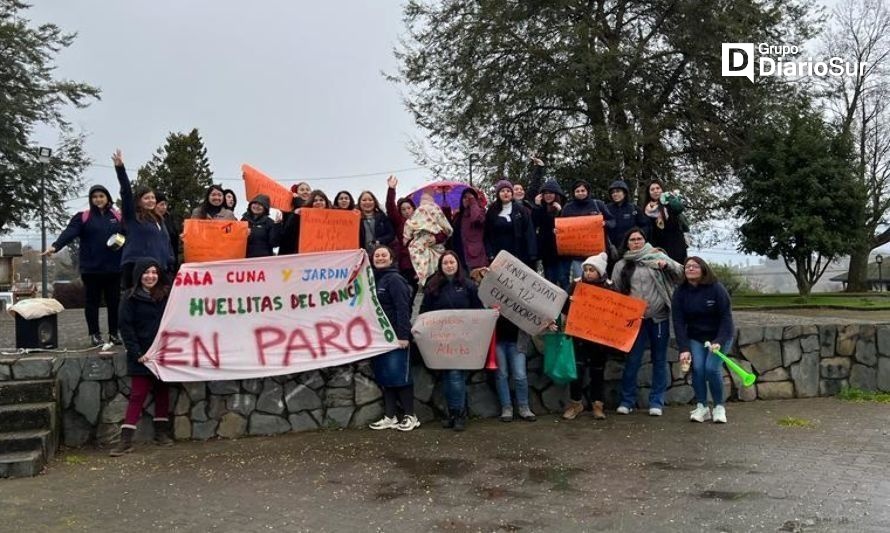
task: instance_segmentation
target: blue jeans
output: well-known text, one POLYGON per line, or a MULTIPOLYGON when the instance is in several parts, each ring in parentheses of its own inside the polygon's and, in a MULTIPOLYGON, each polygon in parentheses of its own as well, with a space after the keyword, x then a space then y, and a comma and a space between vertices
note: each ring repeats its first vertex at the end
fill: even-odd
POLYGON ((652 319, 644 319, 636 340, 626 359, 621 386, 621 398, 620 405, 631 408, 636 404, 637 380, 637 375, 642 363, 643 354, 648 344, 652 365, 652 385, 649 400, 649 408, 662 408, 664 404, 664 395, 668 384, 667 351, 669 340, 669 319, 656 324, 652 319))
POLYGON ((498 341, 496 345, 496 353, 498 368, 496 376, 496 387, 501 407, 513 407, 511 400, 509 378, 511 374, 513 378, 517 407, 527 407, 529 403, 529 397, 526 364, 526 355, 518 351, 516 342, 510 342, 498 341))
POLYGON ((443 393, 449 410, 461 411, 465 410, 466 402, 467 387, 466 385, 467 371, 463 370, 444 370, 442 376, 443 393))
MULTIPOLYGON (((724 405, 722 368, 724 361, 704 347, 702 342, 690 339, 690 351, 692 355, 692 383, 697 403, 708 405, 708 387, 715 405, 724 405)), ((721 346, 721 352, 726 353, 732 345, 732 338, 726 346, 721 346)))
POLYGON ((544 277, 550 282, 555 284, 564 290, 568 289, 570 280, 569 276, 570 266, 570 261, 562 259, 557 259, 555 263, 551 264, 544 264, 544 277))

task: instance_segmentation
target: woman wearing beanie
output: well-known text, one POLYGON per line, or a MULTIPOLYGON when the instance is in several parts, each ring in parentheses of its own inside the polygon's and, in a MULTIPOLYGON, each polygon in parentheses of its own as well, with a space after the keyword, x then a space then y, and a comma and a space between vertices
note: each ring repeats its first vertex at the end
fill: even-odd
MULTIPOLYGON (((572 420, 584 411, 584 397, 586 392, 595 419, 605 419, 604 404, 604 368, 609 355, 613 350, 606 346, 584 339, 577 337, 573 339, 578 378, 570 383, 570 401, 562 415, 563 419, 572 420), (585 367, 589 375, 589 384, 585 389, 583 385, 585 367)), ((582 263, 582 277, 573 281, 568 293, 572 295, 578 283, 588 284, 607 290, 615 290, 613 283, 607 277, 607 271, 608 255, 604 252, 588 258, 582 263)), ((568 314, 571 304, 571 297, 566 303, 564 314, 568 314)))
POLYGON ((219 185, 214 184, 207 188, 203 203, 194 209, 191 216, 192 219, 216 220, 237 220, 233 212, 226 208, 225 203, 225 193, 223 188, 219 185))
MULTIPOLYGON (((613 219, 605 204, 600 200, 592 198, 591 193, 591 187, 588 181, 578 179, 572 185, 571 190, 572 198, 562 209, 561 216, 566 217, 571 217, 597 215, 602 215, 606 229, 613 223, 613 219)), ((570 261, 570 274, 573 279, 581 277, 581 263, 584 257, 564 257, 570 261)), ((604 246, 605 250, 610 250, 608 238, 604 236, 604 246)))
MULTIPOLYGON (((428 280, 424 290, 424 294, 420 309, 420 314, 432 311, 452 309, 481 309, 483 305, 479 299, 476 285, 468 278, 462 268, 457 254, 453 251, 446 251, 439 259, 437 272, 428 280)), ((467 391, 466 382, 468 375, 468 370, 455 369, 442 371, 442 385, 448 411, 447 417, 442 421, 443 428, 452 428, 456 431, 464 431, 467 419, 466 395, 467 391)))
POLYGON ((132 439, 142 412, 142 408, 149 393, 153 393, 154 407, 155 442, 160 445, 168 446, 174 444, 170 436, 169 409, 169 389, 166 383, 157 379, 144 364, 146 351, 150 348, 158 332, 166 303, 169 289, 165 281, 163 268, 157 261, 146 259, 137 262, 133 271, 133 288, 126 292, 120 306, 120 327, 127 355, 128 373, 131 377, 130 394, 119 443, 110 451, 110 456, 120 456, 133 451, 132 439))
POLYGON ((513 200, 513 184, 507 180, 499 180, 495 186, 496 199, 492 202, 487 211, 485 219, 484 239, 489 262, 501 251, 505 250, 533 269, 537 258, 537 240, 530 214, 521 204, 513 200))
POLYGON ((646 242, 646 237, 640 228, 632 228, 626 235, 622 244, 622 258, 614 267, 612 280, 619 292, 646 301, 647 306, 638 335, 626 361, 622 379, 620 404, 617 410, 617 414, 630 414, 636 402, 637 375, 642 363, 643 351, 649 346, 652 364, 652 385, 649 398, 649 415, 661 417, 664 405, 664 396, 668 383, 667 353, 672 292, 675 285, 682 278, 683 266, 674 261, 661 250, 646 242))
POLYGON ((259 194, 248 204, 248 209, 240 220, 248 222, 249 230, 246 253, 246 258, 259 257, 265 257, 274 255, 274 250, 279 244, 281 229, 280 220, 273 220, 270 216, 270 199, 267 195, 259 194))
POLYGON ((685 280, 674 293, 672 307, 675 334, 681 362, 692 362, 692 380, 697 406, 690 414, 690 421, 703 422, 712 417, 707 399, 709 389, 714 403, 713 422, 718 423, 727 423, 723 394, 723 361, 711 351, 719 350, 725 353, 729 351, 734 330, 730 298, 725 288, 717 279, 709 265, 701 258, 693 256, 688 258, 684 266, 685 280), (704 346, 709 342, 710 349, 704 346))
POLYGON ((368 426, 373 430, 394 429, 402 431, 410 431, 420 426, 414 410, 414 390, 410 364, 409 341, 410 341, 411 289, 394 264, 394 255, 391 249, 383 245, 378 245, 373 250, 371 256, 379 304, 395 332, 398 342, 398 348, 372 358, 371 363, 375 380, 382 390, 384 403, 384 417, 368 426), (398 421, 397 410, 400 405, 404 414, 402 421, 398 421))
POLYGON ((108 309, 107 318, 109 342, 120 345, 122 342, 118 335, 118 318, 117 311, 120 299, 121 269, 121 252, 119 248, 108 247, 107 242, 112 236, 124 232, 120 213, 115 209, 109 191, 101 185, 94 185, 89 190, 89 208, 74 215, 68 225, 55 242, 44 251, 42 255, 51 256, 74 240, 79 238, 79 266, 85 297, 84 311, 91 346, 99 346, 104 344, 99 328, 99 311, 103 295, 108 309))
POLYGON ((175 263, 168 234, 162 218, 155 213, 156 201, 154 191, 149 188, 140 186, 134 193, 125 169, 121 150, 117 149, 112 157, 118 181, 121 188, 122 217, 126 231, 126 243, 122 249, 121 262, 121 283, 125 290, 133 287, 133 272, 136 260, 146 257, 156 260, 165 272, 171 271, 175 263))
POLYGON ((671 193, 664 190, 664 184, 657 180, 652 180, 646 190, 645 214, 651 221, 651 230, 650 234, 652 245, 662 249, 675 261, 684 263, 687 256, 687 245, 684 234, 690 230, 683 214, 684 206, 682 198, 675 193, 671 193))

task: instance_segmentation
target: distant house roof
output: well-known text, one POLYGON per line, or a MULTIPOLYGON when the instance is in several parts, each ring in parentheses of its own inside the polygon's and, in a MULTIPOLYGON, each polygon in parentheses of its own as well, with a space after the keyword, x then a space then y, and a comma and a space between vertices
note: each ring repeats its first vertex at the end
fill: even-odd
MULTIPOLYGON (((890 260, 888 260, 888 266, 881 269, 878 268, 878 264, 873 262, 868 264, 867 282, 872 283, 879 283, 883 280, 886 281, 890 281, 890 260)), ((848 280, 848 271, 830 278, 830 281, 842 282, 846 283, 848 280)))
POLYGON ((7 241, 5 242, 0 242, 0 257, 22 257, 22 243, 17 241, 7 241))

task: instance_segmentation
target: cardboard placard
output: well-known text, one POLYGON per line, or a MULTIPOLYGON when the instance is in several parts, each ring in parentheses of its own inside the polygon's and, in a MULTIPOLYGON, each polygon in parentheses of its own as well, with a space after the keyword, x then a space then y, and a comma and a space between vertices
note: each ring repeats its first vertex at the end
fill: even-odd
POLYGON ((585 283, 576 283, 574 290, 565 328, 565 334, 616 348, 624 352, 629 352, 633 345, 639 332, 647 305, 645 301, 585 283))
POLYGON ((590 215, 578 217, 559 217, 555 219, 557 251, 559 256, 582 257, 588 257, 605 251, 605 238, 604 223, 602 215, 590 215))
POLYGON ((485 366, 498 313, 489 309, 456 309, 435 311, 424 313, 417 317, 412 328, 414 339, 428 368, 438 370, 450 369, 471 370, 481 369, 485 366))
POLYGON ((301 208, 300 212, 299 253, 347 250, 359 249, 359 235, 360 215, 357 211, 335 209, 313 208, 301 208))
POLYGON ((183 235, 182 239, 183 243, 184 259, 185 263, 216 261, 245 258, 246 254, 247 243, 249 232, 248 222, 225 220, 214 220, 188 219, 184 222, 183 235))

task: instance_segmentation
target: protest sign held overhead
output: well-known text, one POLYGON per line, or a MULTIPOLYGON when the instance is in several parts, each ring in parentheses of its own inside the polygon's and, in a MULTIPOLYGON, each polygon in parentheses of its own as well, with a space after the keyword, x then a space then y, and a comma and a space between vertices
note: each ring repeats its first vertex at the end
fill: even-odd
POLYGON ((359 248, 359 235, 360 213, 351 210, 304 208, 300 210, 300 226, 299 249, 300 253, 345 250, 354 250, 359 248))
POLYGON ((422 314, 417 317, 412 328, 414 339, 428 368, 436 370, 452 369, 469 370, 482 369, 485 365, 491 340, 498 314, 493 310, 478 310, 460 309, 434 311, 422 314))
POLYGON ((289 212, 293 210, 293 193, 287 188, 269 176, 247 164, 243 164, 241 168, 246 192, 246 198, 249 202, 259 194, 267 195, 270 199, 271 208, 275 208, 283 212, 289 212))
POLYGON ((633 345, 640 329, 647 305, 645 301, 585 283, 577 283, 574 290, 565 329, 566 334, 616 348, 624 352, 629 352, 633 345))
POLYGON ((505 251, 501 251, 490 265, 490 270, 482 281, 479 287, 479 299, 489 307, 499 306, 501 314, 524 331, 534 336, 545 330, 550 322, 560 314, 567 295, 561 288, 543 278, 517 258, 505 251))
POLYGON ((557 251, 560 256, 584 257, 598 254, 605 251, 605 238, 603 218, 601 215, 591 215, 578 217, 559 217, 555 219, 557 251))
POLYGON ((247 222, 227 220, 212 220, 188 219, 184 221, 183 234, 183 247, 184 259, 185 263, 227 260, 244 258, 246 254, 247 242, 249 234, 249 226, 247 222))
POLYGON ((376 297, 373 272, 364 250, 236 260, 183 266, 177 274, 157 336, 147 353, 149 369, 163 381, 203 381, 245 379, 288 374, 350 363, 389 351, 397 347, 396 335, 376 297))

